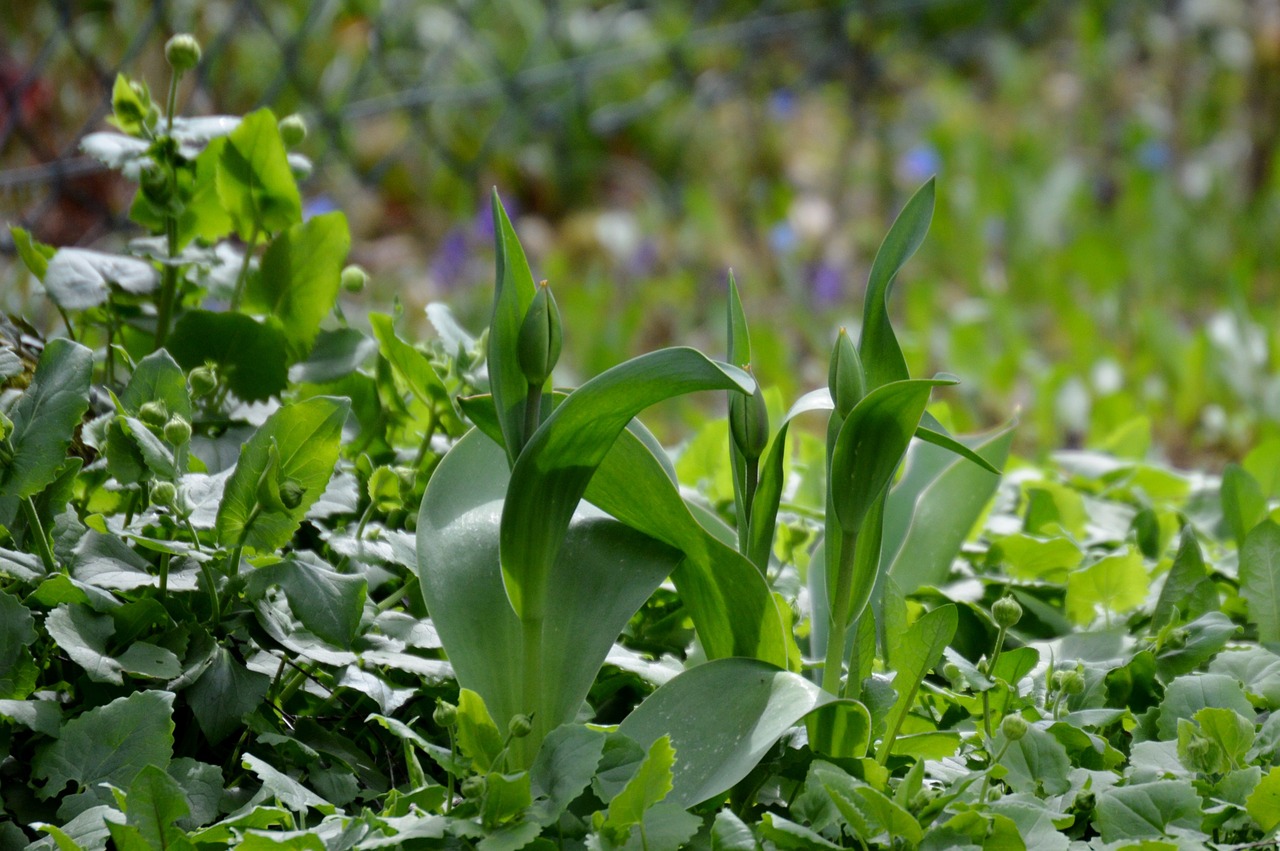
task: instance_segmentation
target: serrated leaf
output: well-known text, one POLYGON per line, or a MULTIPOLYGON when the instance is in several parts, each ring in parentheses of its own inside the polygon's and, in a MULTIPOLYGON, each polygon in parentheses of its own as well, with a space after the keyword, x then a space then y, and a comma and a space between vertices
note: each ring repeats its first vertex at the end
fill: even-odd
POLYGON ((229 212, 236 231, 242 240, 250 241, 257 232, 280 233, 301 220, 301 199, 287 160, 287 152, 280 137, 275 116, 266 108, 247 114, 227 137, 218 166, 216 181, 218 195, 224 208, 229 212))
POLYGON ((93 363, 92 351, 78 343, 59 338, 50 341, 44 348, 31 383, 7 413, 13 425, 7 441, 13 456, 10 462, 0 466, 0 497, 31 498, 56 478, 64 461, 74 433, 89 405, 89 392, 93 363))
POLYGON ((177 846, 190 847, 182 831, 174 823, 190 815, 190 809, 183 791, 176 781, 163 770, 153 765, 148 765, 139 772, 130 785, 127 798, 127 824, 137 829, 149 849, 168 849, 177 846))
POLYGON ((1166 624, 1180 612, 1187 620, 1193 620, 1207 613, 1217 611, 1219 604, 1218 590, 1209 577, 1200 547, 1192 528, 1189 524, 1183 530, 1177 553, 1163 585, 1153 613, 1153 622, 1157 627, 1166 624))
POLYGON ((398 337, 395 332, 392 318, 386 315, 374 313, 369 315, 369 322, 382 354, 401 377, 409 389, 420 402, 430 408, 438 410, 443 407, 444 411, 450 418, 454 427, 459 425, 452 399, 446 386, 425 355, 398 337))
POLYGON ((1066 612, 1076 624, 1087 625, 1097 617, 1100 608, 1104 614, 1112 613, 1123 614, 1142 604, 1146 599, 1149 583, 1142 554, 1135 549, 1107 556, 1088 566, 1069 574, 1067 581, 1066 612))
MULTIPOLYGON (((276 769, 265 760, 247 752, 242 759, 243 766, 254 773, 262 783, 264 790, 276 799, 280 804, 296 813, 301 813, 312 807, 322 810, 332 811, 333 805, 294 779, 276 769)), ((319 843, 318 847, 323 849, 323 843, 319 843)))
POLYGON ((185 376, 177 363, 166 350, 161 349, 148 355, 138 362, 125 389, 120 396, 120 403, 129 415, 137 416, 142 406, 148 402, 158 401, 163 403, 170 415, 179 415, 190 421, 192 415, 191 404, 185 376))
POLYGON ((457 708, 457 730, 458 746, 461 752, 472 760, 478 770, 486 772, 495 767, 495 763, 503 749, 503 736, 492 717, 483 696, 465 687, 460 690, 457 708))
POLYGON ((1153 782, 1114 787, 1098 795, 1094 823, 1105 842, 1135 839, 1159 839, 1170 835, 1167 828, 1174 827, 1196 830, 1200 827, 1202 801, 1190 781, 1181 780, 1159 780, 1153 782))
POLYGON ((917 691, 924 677, 940 660, 945 649, 955 634, 958 622, 957 610, 954 604, 948 604, 927 612, 911 625, 894 655, 897 670, 893 686, 899 695, 886 721, 888 733, 882 741, 877 757, 882 766, 886 761, 895 737, 907 715, 913 707, 917 691))
POLYGON ((1246 810, 1263 831, 1268 834, 1280 825, 1280 768, 1273 767, 1260 781, 1246 801, 1246 810))
POLYGON ((609 804, 605 824, 615 828, 625 828, 642 822, 646 810, 663 800, 673 789, 672 770, 676 755, 669 736, 663 736, 652 742, 645 757, 635 774, 622 790, 609 804))
POLYGON ((16 673, 23 660, 30 658, 25 648, 35 642, 37 637, 31 613, 18 598, 4 591, 0 591, 0 698, 26 697, 26 694, 18 694, 16 673))
POLYGON ((294 616, 311 632, 337 647, 349 648, 360 626, 368 585, 366 577, 355 574, 342 574, 302 558, 295 558, 256 570, 250 577, 245 590, 251 596, 259 596, 272 584, 283 588, 294 616))
POLYGON ((1248 603, 1250 620, 1257 625, 1259 640, 1263 642, 1280 642, 1280 524, 1268 519, 1258 524, 1246 535, 1240 553, 1239 577, 1240 581, 1240 594, 1248 603))
POLYGON ((544 825, 552 825, 568 807, 589 785, 603 754, 606 736, 603 732, 578 725, 571 724, 558 727, 545 738, 530 770, 531 791, 537 807, 537 820, 544 825))
POLYGON ((1067 776, 1071 768, 1070 758, 1062 743, 1050 732, 1038 725, 1030 725, 1022 739, 1009 743, 1002 731, 998 733, 993 747, 997 754, 1003 752, 998 764, 1006 769, 1005 781, 1016 791, 1042 795, 1063 795, 1070 787, 1067 776))
POLYGON ((87 605, 73 604, 62 604, 46 617, 45 626, 50 636, 56 643, 93 681, 113 683, 118 685, 123 683, 121 663, 107 653, 107 643, 114 631, 114 624, 109 616, 95 613, 87 605))

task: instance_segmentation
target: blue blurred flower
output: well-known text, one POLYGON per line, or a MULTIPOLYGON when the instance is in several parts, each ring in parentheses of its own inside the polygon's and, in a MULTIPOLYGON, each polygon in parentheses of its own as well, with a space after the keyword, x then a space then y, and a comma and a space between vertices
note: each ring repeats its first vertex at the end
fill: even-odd
POLYGON ((656 270, 659 258, 658 244, 652 239, 644 239, 632 254, 627 264, 627 270, 630 275, 638 279, 649 278, 656 270))
POLYGON ((779 88, 770 93, 768 104, 768 110, 771 118, 780 121, 785 121, 794 115, 796 99, 794 93, 788 88, 779 88))
POLYGON ((310 220, 312 217, 331 212, 336 211, 340 208, 333 199, 326 195, 320 195, 308 199, 304 202, 302 214, 304 221, 310 220))
POLYGON ((470 254, 466 232, 461 227, 455 227, 447 233, 431 263, 430 270, 433 277, 444 289, 452 289, 460 283, 466 271, 470 254))
POLYGON ((798 246, 798 237, 794 229, 789 222, 783 221, 776 224, 769 230, 768 239, 771 248, 775 254, 782 255, 791 254, 798 246))
POLYGON ((942 160, 937 150, 926 142, 912 147, 901 155, 897 164, 897 172, 900 179, 909 184, 916 184, 921 183, 939 172, 942 166, 942 160))
POLYGON ((1172 157, 1170 148, 1165 142, 1158 140, 1148 140, 1138 147, 1136 154, 1136 159, 1139 166, 1143 169, 1150 172, 1162 171, 1170 165, 1172 157))
POLYGON ((839 301, 843 294, 843 287, 844 275, 842 270, 833 264, 824 261, 814 265, 811 269, 810 276, 810 291, 816 306, 829 306, 839 301))

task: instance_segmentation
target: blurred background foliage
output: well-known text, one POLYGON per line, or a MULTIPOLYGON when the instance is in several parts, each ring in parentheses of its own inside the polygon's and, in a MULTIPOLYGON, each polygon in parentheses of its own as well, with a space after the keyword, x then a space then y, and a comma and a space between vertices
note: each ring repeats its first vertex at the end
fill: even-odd
MULTIPOLYGON (((38 0, 0 5, 0 218, 54 244, 122 244, 128 190, 77 152, 78 137, 102 127, 116 71, 166 86, 163 41, 175 31, 195 32, 206 57, 181 94, 185 113, 240 113, 262 104, 306 116, 312 131, 302 148, 317 164, 306 186, 308 211, 344 209, 353 224, 353 258, 369 268, 376 285, 344 304, 349 317, 398 299, 420 338, 432 333, 422 307, 443 299, 473 332, 485 325, 493 269, 487 189, 503 192, 536 271, 554 284, 568 334, 565 384, 660 344, 687 343, 722 353, 726 269, 734 268, 753 326, 757 375, 788 399, 825 381, 825 358, 839 326, 856 327, 871 255, 900 204, 929 174, 939 174, 939 206, 928 241, 900 279, 894 304, 914 374, 943 369, 962 378, 945 411, 957 429, 988 428, 1019 412, 1021 450, 1034 454, 1083 444, 1137 456, 1154 446, 1175 462, 1213 467, 1280 433, 1280 177, 1280 0, 867 0, 855 3, 723 0, 633 2, 421 0, 38 0)), ((0 307, 51 328, 52 318, 5 236, 0 237, 0 307)))

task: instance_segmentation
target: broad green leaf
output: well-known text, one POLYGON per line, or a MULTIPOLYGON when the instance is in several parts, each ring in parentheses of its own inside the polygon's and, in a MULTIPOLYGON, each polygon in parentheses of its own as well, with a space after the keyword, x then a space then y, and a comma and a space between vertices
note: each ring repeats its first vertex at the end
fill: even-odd
POLYGON ((571 393, 532 436, 513 468, 502 515, 500 548, 504 584, 513 609, 524 622, 538 622, 548 615, 548 596, 560 592, 549 584, 549 574, 570 521, 594 472, 634 415, 660 401, 699 390, 751 390, 752 380, 735 368, 714 363, 691 348, 673 348, 642 355, 601 374, 571 393))
POLYGON ((1246 803, 1247 812, 1267 835, 1280 825, 1280 767, 1272 767, 1249 796, 1246 803))
POLYGON ((1255 712, 1238 681, 1222 674, 1190 674, 1178 678, 1168 686, 1159 707, 1160 713, 1157 723, 1157 729, 1162 740, 1176 737, 1178 719, 1190 719, 1200 710, 1207 707, 1217 707, 1232 710, 1247 718, 1255 718, 1255 712))
POLYGON ((233 657, 225 647, 217 646, 213 652, 212 661, 195 682, 183 693, 205 738, 216 746, 234 732, 241 729, 246 716, 261 705, 270 686, 270 678, 264 674, 249 670, 233 657))
MULTIPOLYGON (((250 753, 246 753, 242 760, 243 767, 253 772, 261 781, 264 791, 276 799, 280 804, 296 813, 302 813, 312 807, 332 811, 333 805, 302 784, 272 766, 265 760, 250 753)), ((323 843, 319 843, 316 847, 323 849, 323 843)), ((243 843, 237 847, 244 848, 243 843)))
POLYGON ((776 813, 767 812, 762 816, 759 828, 761 837, 768 840, 781 849, 796 849, 800 851, 810 851, 815 848, 840 848, 841 846, 834 843, 809 828, 791 821, 776 813))
POLYGON ((174 695, 167 691, 147 690, 113 700, 109 704, 89 710, 64 725, 60 737, 37 751, 32 770, 34 780, 42 782, 36 792, 45 800, 60 793, 69 781, 82 788, 96 789, 104 782, 120 788, 128 788, 143 768, 150 764, 163 768, 169 764, 172 754, 174 724, 171 717, 174 695))
MULTIPOLYGON (((58 703, 52 700, 20 700, 0 699, 0 717, 14 721, 51 738, 57 738, 61 727, 62 711, 58 703)), ((4 684, 0 682, 0 689, 4 684)))
POLYGON ((74 433, 89 405, 89 391, 94 357, 88 348, 63 338, 50 340, 44 348, 31 383, 7 413, 13 425, 6 444, 0 441, 0 446, 12 453, 12 459, 0 465, 0 497, 28 498, 37 494, 55 479, 65 459, 74 433))
POLYGON ((191 404, 185 376, 175 360, 165 350, 161 349, 148 355, 139 361, 125 389, 120 396, 120 403, 128 414, 136 417, 144 404, 153 401, 163 402, 170 415, 179 415, 190 421, 192 414, 191 404))
POLYGON ((1170 836, 1169 827, 1199 830, 1201 817, 1202 800, 1189 780, 1158 780, 1152 782, 1114 787, 1097 796, 1094 823, 1106 843, 1124 840, 1158 839, 1170 836))
POLYGON ((26 694, 19 694, 19 670, 29 664, 30 656, 26 648, 37 640, 37 634, 34 628, 34 620, 26 606, 16 597, 4 591, 0 591, 0 698, 26 698, 26 694))
POLYGON ((757 843, 749 827, 737 816, 731 810, 725 809, 716 813, 711 830, 711 851, 756 851, 757 843))
POLYGON ((1167 682, 1180 675, 1197 669, 1216 656, 1240 630, 1227 615, 1215 610, 1201 616, 1185 626, 1186 641, 1179 647, 1167 647, 1161 651, 1157 659, 1157 671, 1162 680, 1167 682))
POLYGON ((1240 581, 1240 594, 1248 603, 1250 621, 1257 625, 1259 640, 1263 642, 1280 642, 1280 524, 1268 519, 1255 526, 1245 537, 1240 553, 1239 575, 1240 581))
POLYGON ((1016 791, 1039 795, 1058 795, 1066 793, 1070 787, 1068 776, 1072 766, 1069 756, 1063 745, 1053 734, 1037 724, 1030 724, 1023 738, 1009 743, 1002 730, 997 733, 994 749, 996 753, 1004 752, 998 763, 1006 769, 1005 781, 1016 791))
POLYGON ((371 313, 368 318, 381 352, 421 403, 432 409, 445 412, 455 427, 458 423, 456 411, 450 394, 443 381, 425 355, 398 337, 394 331, 393 318, 384 314, 371 313))
POLYGON ((503 749, 503 736, 490 713, 483 696, 465 687, 460 690, 457 711, 457 734, 459 750, 473 761, 475 768, 483 772, 503 767, 495 764, 503 749))
POLYGON ((1015 533, 998 538, 993 544, 991 553, 1013 578, 1059 582, 1065 581, 1069 572, 1080 564, 1083 555, 1079 546, 1066 537, 1043 538, 1019 533, 1015 533))
POLYGON ((105 303, 113 286, 129 294, 144 295, 152 292, 159 286, 160 278, 154 266, 149 262, 131 257, 77 248, 61 248, 50 258, 43 280, 46 291, 52 301, 64 310, 84 310, 105 303))
POLYGON ((581 795, 589 785, 603 754, 606 736, 603 732, 575 724, 566 724, 556 728, 545 738, 530 770, 531 789, 537 811, 536 818, 543 825, 553 825, 573 801, 581 795))
POLYGON ((1242 548, 1249 532, 1267 516, 1267 498, 1258 482, 1242 467, 1236 464, 1229 464, 1223 469, 1221 489, 1221 499, 1224 519, 1238 547, 1242 548))
POLYGON ((328 315, 337 299, 342 269, 348 253, 350 238, 345 216, 339 211, 316 216, 279 233, 268 246, 262 258, 258 274, 250 277, 245 294, 245 309, 250 312, 268 315, 283 331, 288 344, 290 362, 295 363, 305 358, 313 345, 323 319, 328 315))
POLYGON ((887 304, 892 284, 897 274, 918 248, 926 235, 934 209, 935 185, 932 176, 907 202, 890 229, 878 250, 872 265, 865 298, 862 330, 858 349, 866 375, 868 392, 888 383, 909 379, 906 363, 891 324, 887 304))
POLYGON ((927 612, 911 625, 894 655, 897 670, 893 683, 898 696, 886 721, 887 733, 881 744, 877 757, 879 764, 885 764, 896 737, 907 715, 914 706, 917 691, 925 675, 938 663, 956 631, 958 616, 955 604, 948 604, 927 612))
POLYGON ((367 593, 368 580, 363 575, 338 573, 328 567, 300 557, 255 570, 245 588, 250 596, 261 596, 267 587, 278 584, 284 590, 293 614, 306 628, 322 639, 338 647, 349 648, 359 629, 367 593))
POLYGON ((1247 694, 1261 702, 1267 708, 1273 710, 1280 708, 1280 655, 1265 648, 1254 646, 1220 653, 1209 663, 1209 672, 1228 675, 1243 683, 1247 694))
POLYGON ((261 401, 280 394, 287 384, 287 341, 279 329, 260 323, 245 314, 194 310, 182 314, 167 342, 168 349, 185 371, 203 365, 207 360, 214 362, 236 396, 247 402, 261 401))
POLYGON ((722 793, 746 776, 778 739, 808 713, 837 699, 805 678, 757 660, 734 658, 716 660, 691 668, 654 692, 620 723, 619 731, 646 748, 667 734, 678 756, 674 768, 672 792, 666 799, 687 808, 722 793))
POLYGON ((1267 499, 1280 497, 1280 437, 1272 437, 1262 441, 1245 456, 1241 466, 1257 481, 1267 499))
POLYGON ((520 367, 517 354, 519 333, 527 312, 535 296, 535 284, 525 255, 495 188, 492 194, 492 208, 496 246, 496 276, 494 301, 489 330, 487 360, 490 388, 498 414, 498 420, 510 465, 514 465, 521 451, 528 383, 520 367))
POLYGON ((519 849, 540 832, 540 826, 536 824, 509 825, 511 821, 526 811, 532 803, 529 775, 526 771, 506 775, 494 770, 486 775, 486 786, 481 813, 482 824, 490 831, 500 831, 504 827, 520 829, 520 837, 522 841, 507 845, 501 842, 484 841, 485 851, 501 851, 505 848, 519 849))
MULTIPOLYGON (((908 594, 925 585, 942 585, 950 574, 953 561, 999 484, 1000 477, 940 446, 916 442, 907 453, 903 475, 886 500, 883 550, 880 573, 892 577, 908 594)), ((990 436, 966 439, 972 448, 993 465, 1003 466, 1008 457, 1014 428, 1008 427, 990 436)))
POLYGON ((1189 524, 1183 530, 1176 556, 1163 585, 1153 613, 1153 623, 1158 627, 1169 622, 1179 614, 1188 620, 1193 620, 1209 612, 1216 612, 1219 606, 1219 596, 1215 585, 1209 577, 1200 547, 1192 528, 1189 524))
POLYGON ((1109 619, 1111 613, 1123 614, 1142 604, 1146 598, 1149 582, 1142 554, 1134 549, 1105 557, 1089 566, 1071 573, 1067 580, 1066 612, 1079 626, 1094 622, 1100 608, 1109 619))
POLYGON ((229 212, 236 232, 242 240, 251 241, 259 232, 278 233, 301 221, 301 199, 287 160, 287 153, 278 131, 276 117, 266 108, 247 114, 229 135, 223 147, 216 178, 217 192, 224 208, 229 212))
POLYGON ((290 380, 301 383, 322 384, 338 381, 355 373, 378 349, 374 340, 355 328, 346 327, 320 331, 306 360, 295 365, 290 371, 290 380))
POLYGON ((315 397, 284 407, 273 413, 242 448, 236 468, 228 480, 218 510, 216 525, 220 541, 229 546, 244 544, 262 552, 276 550, 288 543, 308 510, 323 493, 338 457, 341 432, 349 407, 348 400, 329 397, 315 397), (260 482, 268 471, 272 448, 278 453, 279 465, 273 476, 268 476, 275 485, 288 481, 296 482, 301 487, 301 499, 292 509, 280 503, 271 506, 259 504, 260 482))
POLYGON ((45 623, 48 633, 58 646, 77 664, 83 669, 91 681, 123 684, 121 663, 107 653, 107 644, 115 630, 112 620, 108 615, 94 613, 87 605, 65 604, 58 607, 47 616, 45 623))
POLYGON ((504 724, 516 713, 542 714, 546 731, 574 718, 615 640, 632 616, 679 563, 679 552, 583 506, 572 524, 549 577, 557 590, 541 633, 544 664, 540 683, 542 708, 524 706, 520 689, 523 640, 519 623, 506 596, 498 560, 499 523, 509 474, 503 450, 478 431, 472 431, 454 446, 435 470, 423 500, 418 526, 418 573, 427 607, 461 685, 479 693, 498 722, 504 724))
POLYGON ((1201 733, 1220 748, 1231 768, 1242 768, 1245 764, 1244 758, 1255 740, 1255 727, 1251 713, 1248 719, 1233 710, 1219 707, 1205 707, 1194 714, 1193 719, 1199 725, 1201 733))
POLYGON ((56 247, 35 240, 29 231, 22 228, 10 226, 9 231, 15 247, 25 266, 36 279, 42 281, 46 273, 49 261, 57 251, 56 247))
POLYGON ((148 765, 139 772, 130 785, 127 797, 127 824, 137 829, 149 849, 165 849, 178 846, 190 847, 182 831, 174 823, 190 815, 190 809, 182 788, 163 770, 154 765, 148 765))
POLYGON ((673 788, 673 766, 676 760, 676 751, 672 746, 670 736, 665 735, 654 740, 648 749, 647 754, 634 775, 619 794, 610 801, 607 812, 606 825, 615 828, 625 828, 642 822, 646 810, 665 799, 673 788))

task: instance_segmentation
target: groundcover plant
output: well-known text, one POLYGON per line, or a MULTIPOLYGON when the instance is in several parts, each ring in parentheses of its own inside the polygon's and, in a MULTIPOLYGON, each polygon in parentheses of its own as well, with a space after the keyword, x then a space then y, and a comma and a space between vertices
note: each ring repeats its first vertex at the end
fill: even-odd
POLYGON ((9 317, 0 356, 0 847, 74 848, 1025 848, 1192 848, 1266 844, 1280 825, 1280 524, 1280 452, 1263 447, 1216 479, 1148 464, 1138 435, 1118 435, 1119 454, 1062 453, 1046 468, 1008 458, 1012 430, 954 438, 932 393, 952 378, 911 379, 889 318, 890 287, 927 232, 935 196, 931 180, 906 203, 871 268, 861 329, 835 335, 826 386, 799 398, 789 410, 754 369, 747 312, 730 280, 725 363, 684 347, 647 353, 567 390, 551 381, 566 336, 550 286, 538 284, 495 192, 497 271, 490 329, 473 338, 438 304, 429 309, 438 339, 419 347, 397 336, 395 312, 369 316, 370 334, 346 322, 339 295, 363 286, 340 212, 304 219, 296 180, 310 166, 291 152, 306 125, 262 110, 243 117, 176 118, 177 79, 199 61, 199 45, 180 35, 166 49, 174 74, 163 106, 138 81, 116 81, 112 132, 90 135, 84 148, 140 184, 129 215, 148 233, 119 254, 46 246, 15 230, 23 260, 63 317, 66 335, 48 340, 9 317), (674 459, 635 417, 653 403, 695 391, 725 391, 728 417, 705 423, 674 459))

